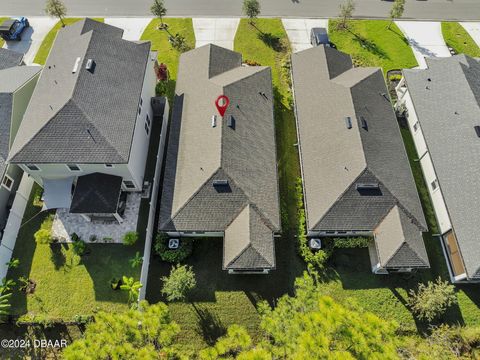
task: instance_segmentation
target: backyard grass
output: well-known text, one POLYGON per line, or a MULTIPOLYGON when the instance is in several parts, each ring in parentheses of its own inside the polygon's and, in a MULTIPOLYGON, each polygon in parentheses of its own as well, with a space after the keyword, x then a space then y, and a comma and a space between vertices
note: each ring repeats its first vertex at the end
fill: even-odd
POLYGON ((417 66, 416 60, 402 32, 394 23, 387 29, 390 21, 384 20, 353 20, 349 21, 349 30, 338 30, 338 20, 329 20, 329 36, 331 41, 336 45, 337 49, 351 55, 356 66, 375 66, 382 67, 385 73, 393 69, 398 69, 411 68, 417 66))
MULTIPOLYGON (((46 61, 56 36, 58 32, 62 27, 62 23, 59 21, 49 32, 45 37, 42 42, 40 46, 34 59, 34 63, 44 65, 46 61)), ((65 18, 64 21, 67 26, 75 23, 81 20, 83 18, 65 18)), ((102 22, 105 20, 102 18, 93 18, 97 21, 102 22)))
POLYGON ((136 251, 142 251, 143 241, 133 246, 125 246, 121 244, 89 244, 89 253, 81 258, 74 253, 70 244, 56 244, 48 245, 35 243, 34 234, 50 213, 41 211, 41 207, 33 205, 34 198, 41 192, 41 188, 35 184, 31 194, 29 203, 24 218, 24 222, 20 230, 12 257, 20 259, 20 266, 9 271, 8 278, 13 279, 17 284, 11 300, 11 313, 20 317, 24 320, 71 320, 77 315, 91 315, 95 310, 120 311, 128 309, 126 292, 112 290, 109 283, 113 277, 119 278, 123 275, 139 278, 140 268, 132 269, 128 260, 133 257, 136 251), (20 276, 35 280, 36 288, 34 294, 28 295, 18 289, 20 276))
POLYGON ((457 22, 442 22, 441 26, 443 37, 448 47, 453 48, 457 54, 465 54, 474 57, 480 57, 480 49, 479 47, 464 28, 457 22))
POLYGON ((192 19, 188 18, 169 18, 164 19, 164 23, 168 25, 167 30, 159 30, 158 27, 160 23, 160 19, 153 19, 146 28, 141 36, 141 40, 147 40, 152 42, 152 50, 158 52, 158 62, 166 64, 169 71, 168 96, 171 102, 174 93, 176 76, 178 68, 178 61, 181 53, 172 47, 168 39, 169 33, 173 35, 178 34, 184 36, 188 47, 193 49, 195 46, 195 37, 193 28, 192 19))
MULTIPOLYGON (((295 181, 299 174, 298 154, 294 145, 297 141, 294 117, 291 108, 288 86, 281 72, 282 61, 290 51, 287 36, 279 19, 257 19, 255 28, 250 25, 247 20, 241 20, 234 43, 235 50, 241 52, 244 60, 251 60, 267 66, 272 66, 272 72, 275 96, 275 114, 279 173, 282 204, 282 220, 283 236, 276 239, 276 270, 267 276, 257 275, 228 275, 222 268, 222 239, 196 239, 194 247, 194 252, 187 262, 196 271, 197 285, 188 302, 169 303, 173 319, 183 328, 178 341, 187 349, 194 352, 214 342, 216 338, 225 333, 229 325, 236 324, 245 326, 255 341, 263 336, 259 327, 260 319, 256 309, 256 303, 263 299, 273 304, 277 298, 286 293, 291 293, 294 280, 306 268, 297 255, 295 233, 296 224, 295 181)), ((161 277, 169 273, 170 265, 153 256, 151 261, 147 291, 147 300, 153 303, 166 300, 161 296, 161 277)))
MULTIPOLYGON (((9 18, 5 17, 0 17, 0 24, 1 24, 7 19, 9 18)), ((2 48, 5 42, 1 37, 0 40, 0 48, 2 48)))

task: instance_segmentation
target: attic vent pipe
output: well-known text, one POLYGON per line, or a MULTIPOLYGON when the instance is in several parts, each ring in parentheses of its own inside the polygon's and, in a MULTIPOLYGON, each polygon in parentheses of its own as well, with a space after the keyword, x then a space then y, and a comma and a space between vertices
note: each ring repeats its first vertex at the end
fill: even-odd
POLYGON ((478 137, 480 137, 480 125, 479 127, 478 125, 474 127, 475 130, 478 137))
POLYGON ((345 124, 347 128, 347 129, 351 129, 352 127, 352 122, 351 117, 345 117, 345 124))
POLYGON ((95 65, 95 63, 93 59, 88 59, 86 65, 85 64, 85 69, 89 71, 93 71, 93 69, 95 65))
POLYGON ((77 72, 80 65, 81 57, 77 57, 75 61, 73 69, 72 68, 72 73, 76 73, 77 72))

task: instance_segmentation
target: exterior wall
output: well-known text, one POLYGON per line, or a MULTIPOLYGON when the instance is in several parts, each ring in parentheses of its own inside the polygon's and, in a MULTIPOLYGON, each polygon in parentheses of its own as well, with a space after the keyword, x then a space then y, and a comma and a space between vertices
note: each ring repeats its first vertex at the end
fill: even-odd
MULTIPOLYGON (((156 58, 156 53, 151 53, 150 58, 147 64, 146 69, 145 76, 143 80, 141 113, 137 115, 133 141, 128 165, 132 178, 137 190, 141 190, 143 186, 144 173, 148 154, 149 144, 152 126, 150 125, 150 130, 148 136, 145 129, 146 117, 149 116, 150 122, 152 125, 153 119, 153 114, 151 106, 151 98, 155 96, 155 92, 156 78, 154 70, 154 65, 156 58)), ((166 113, 168 114, 168 109, 166 109, 166 113)))
POLYGON ((10 142, 9 146, 11 147, 16 135, 31 97, 34 89, 37 83, 40 73, 39 73, 17 90, 13 95, 13 103, 11 123, 10 138, 10 142))
POLYGON ((193 237, 197 238, 202 237, 223 237, 225 233, 221 232, 199 232, 201 231, 193 232, 181 232, 183 231, 177 232, 173 232, 169 231, 171 232, 167 232, 167 235, 171 237, 193 237))
POLYGON ((414 140, 415 145, 419 159, 428 151, 422 130, 420 125, 418 123, 416 131, 413 126, 418 122, 418 118, 413 106, 413 102, 409 93, 407 90, 402 100, 404 100, 407 111, 407 118, 409 127, 414 140))
POLYGON ((0 231, 3 231, 10 211, 10 207, 13 202, 15 195, 20 183, 21 179, 23 173, 19 167, 15 165, 11 165, 7 167, 7 168, 0 181, 3 181, 3 177, 7 174, 14 182, 11 190, 9 190, 3 186, 0 185, 0 231))
POLYGON ((308 237, 339 237, 360 236, 373 236, 373 232, 371 231, 337 231, 317 231, 309 230, 307 234, 308 237))

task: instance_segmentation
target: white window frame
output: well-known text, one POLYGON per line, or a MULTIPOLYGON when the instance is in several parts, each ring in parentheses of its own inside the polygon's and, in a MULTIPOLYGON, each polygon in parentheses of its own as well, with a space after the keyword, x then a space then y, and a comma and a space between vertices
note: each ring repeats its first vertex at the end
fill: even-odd
POLYGON ((432 189, 432 191, 437 191, 439 188, 439 184, 438 179, 434 179, 430 184, 430 185, 432 189), (435 188, 434 189, 433 184, 435 184, 435 188))
POLYGON ((11 191, 15 182, 13 178, 12 178, 7 174, 5 174, 2 180, 1 186, 3 187, 9 191, 11 191), (5 180, 7 179, 11 181, 11 184, 9 188, 5 183, 5 180))
POLYGON ((66 164, 66 167, 70 170, 68 171, 77 173, 82 171, 82 169, 79 165, 75 164, 66 164), (71 166, 75 166, 79 169, 77 170, 73 170, 69 167, 71 166))
POLYGON ((40 167, 38 165, 31 163, 27 164, 25 164, 26 169, 31 171, 41 171, 40 167), (36 169, 32 169, 28 166, 32 166, 36 167, 36 169))

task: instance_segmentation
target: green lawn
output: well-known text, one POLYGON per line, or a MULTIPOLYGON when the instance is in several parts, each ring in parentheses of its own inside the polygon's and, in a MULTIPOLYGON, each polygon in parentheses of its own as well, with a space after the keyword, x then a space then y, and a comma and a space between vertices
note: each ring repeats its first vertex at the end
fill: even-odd
MULTIPOLYGON (((5 17, 0 17, 0 24, 1 24, 7 19, 9 18, 5 17)), ((3 46, 5 42, 1 37, 0 39, 0 48, 3 47, 3 46)))
POLYGON ((142 251, 142 242, 132 247, 116 244, 89 244, 90 253, 81 258, 73 253, 71 245, 65 244, 56 244, 52 245, 36 244, 33 235, 47 216, 49 212, 41 212, 41 207, 33 205, 33 200, 42 191, 38 184, 34 186, 15 247, 13 257, 20 259, 20 267, 9 271, 8 278, 12 279, 18 283, 18 277, 24 276, 37 282, 34 294, 28 295, 18 290, 18 284, 12 297, 12 314, 21 316, 26 320, 35 317, 39 319, 56 319, 71 320, 76 314, 87 315, 98 309, 113 311, 120 311, 128 308, 126 293, 110 289, 110 280, 114 277, 118 278, 124 275, 139 278, 140 269, 132 269, 127 260, 133 257, 136 251, 142 251))
POLYGON ((457 22, 442 22, 441 27, 443 36, 447 46, 453 48, 457 54, 465 54, 474 57, 480 57, 480 48, 474 41, 465 29, 457 22))
POLYGON ((168 25, 167 30, 159 30, 158 27, 160 23, 159 19, 152 20, 145 30, 141 37, 141 40, 147 40, 152 42, 152 50, 158 52, 158 62, 166 64, 169 71, 170 80, 168 86, 168 97, 172 100, 175 87, 175 83, 180 53, 172 47, 168 39, 168 33, 174 34, 178 33, 185 37, 186 42, 190 48, 195 48, 195 37, 193 29, 192 19, 188 18, 168 18, 163 21, 168 25))
MULTIPOLYGON (((46 61, 56 36, 58 32, 62 27, 62 23, 59 21, 49 32, 45 37, 40 46, 34 59, 34 63, 41 64, 39 65, 44 65, 46 61)), ((67 18, 63 20, 67 26, 77 22, 83 18, 67 18)), ((97 21, 102 22, 105 20, 102 18, 93 18, 97 21)))
MULTIPOLYGON (((197 279, 197 287, 187 303, 170 303, 170 307, 173 319, 180 324, 182 331, 179 339, 182 345, 193 352, 210 344, 232 324, 239 324, 245 326, 255 340, 259 340, 262 334, 259 328, 260 319, 256 309, 257 300, 265 299, 272 303, 276 298, 292 290, 294 278, 301 274, 305 267, 296 253, 296 240, 293 235, 295 233, 296 213, 294 193, 295 180, 299 175, 298 155, 294 146, 296 142, 295 123, 289 100, 290 96, 285 78, 280 75, 280 63, 290 51, 287 36, 279 19, 257 19, 257 29, 250 26, 246 20, 241 20, 234 45, 236 51, 242 52, 244 60, 252 60, 264 65, 271 66, 275 91, 275 110, 282 208, 283 236, 277 240, 276 249, 277 269, 267 276, 255 275, 228 275, 222 268, 222 239, 197 239, 194 246, 194 251, 187 263, 193 266, 197 279)), ((169 273, 170 266, 154 256, 151 261, 147 292, 147 299, 151 302, 165 301, 160 294, 161 284, 160 277, 169 273)))
POLYGON ((329 36, 331 41, 336 45, 338 50, 349 53, 357 66, 375 66, 382 67, 385 73, 390 70, 395 69, 411 68, 418 65, 412 51, 409 46, 407 41, 398 27, 393 22, 388 30, 390 21, 385 20, 350 20, 348 30, 338 30, 338 20, 329 20, 329 36))

